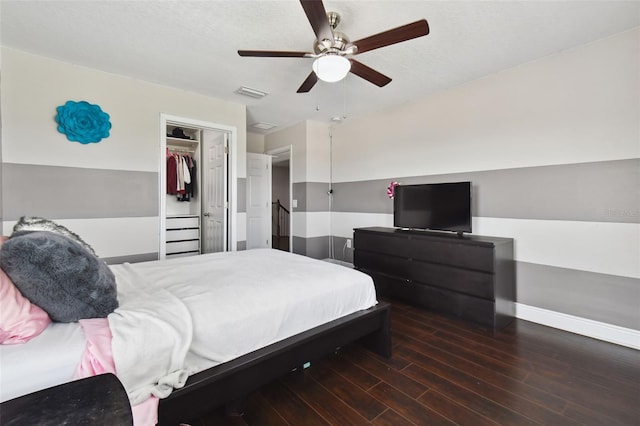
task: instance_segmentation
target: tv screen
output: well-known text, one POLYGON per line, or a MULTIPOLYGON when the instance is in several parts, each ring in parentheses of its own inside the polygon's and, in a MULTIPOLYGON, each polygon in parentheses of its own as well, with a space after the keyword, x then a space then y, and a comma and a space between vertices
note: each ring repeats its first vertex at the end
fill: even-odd
POLYGON ((460 233, 464 232, 471 233, 471 182, 455 182, 453 183, 446 183, 411 185, 401 185, 396 187, 394 191, 394 227, 440 230, 451 231, 460 233))

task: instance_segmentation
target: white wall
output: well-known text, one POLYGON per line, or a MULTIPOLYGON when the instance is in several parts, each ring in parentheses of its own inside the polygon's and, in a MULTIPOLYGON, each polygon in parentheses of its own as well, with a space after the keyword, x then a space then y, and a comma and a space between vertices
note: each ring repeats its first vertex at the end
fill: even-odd
MULTIPOLYGON (((638 222, 640 210, 637 206, 617 212, 610 200, 638 199, 637 171, 624 171, 624 176, 637 182, 606 188, 613 196, 590 199, 590 190, 579 182, 563 181, 562 171, 575 164, 606 164, 608 171, 615 160, 637 160, 640 155, 640 29, 637 28, 596 42, 561 52, 410 103, 345 121, 335 127, 333 149, 333 182, 345 182, 357 199, 357 188, 368 188, 380 178, 380 193, 385 192, 387 181, 452 174, 504 176, 506 181, 493 186, 509 186, 508 175, 521 176, 520 171, 536 166, 554 166, 555 179, 579 197, 583 204, 600 212, 601 220, 585 220, 573 210, 574 220, 564 211, 563 193, 555 193, 554 182, 538 174, 542 169, 528 170, 529 176, 539 176, 540 185, 549 185, 545 209, 553 214, 543 220, 526 216, 474 217, 473 230, 475 234, 511 237, 515 239, 519 296, 539 304, 538 308, 586 317, 598 321, 640 330, 640 226, 638 222), (614 215, 605 213, 613 206, 614 215), (633 193, 623 192, 631 186, 633 193)), ((392 215, 387 212, 357 211, 352 200, 350 209, 332 213, 332 234, 350 239, 354 227, 392 224, 392 215)), ((608 175, 613 183, 621 181, 614 171, 608 175)), ((528 194, 518 194, 523 202, 528 194)))
MULTIPOLYGON (((162 161, 159 149, 161 113, 231 126, 237 128, 237 173, 239 178, 246 178, 246 109, 243 105, 87 68, 3 47, 2 52, 2 164, 41 166, 54 166, 77 169, 113 171, 114 175, 126 171, 158 173, 162 161), (98 105, 110 115, 112 127, 110 136, 98 143, 84 145, 68 141, 65 136, 57 131, 54 119, 57 107, 68 100, 83 100, 98 105)), ((149 215, 141 217, 134 212, 128 217, 111 217, 109 213, 91 212, 92 218, 58 217, 59 221, 80 234, 95 247, 101 257, 113 257, 158 252, 158 217, 149 215)), ((4 233, 10 233, 15 218, 9 218, 4 215, 4 233)), ((20 198, 10 199, 4 194, 2 198, 3 207, 22 202, 20 198)), ((97 188, 116 197, 111 188, 97 188)), ((135 188, 122 188, 119 190, 135 190, 135 188)), ((157 195, 151 198, 157 202, 157 195)))
POLYGON ((355 181, 371 179, 460 172, 634 158, 639 156, 639 51, 640 30, 636 29, 584 46, 572 49, 525 64, 414 102, 343 122, 334 129, 334 181, 355 181))
POLYGON ((306 148, 306 164, 306 176, 305 181, 310 182, 330 182, 330 129, 326 124, 314 121, 307 121, 306 148))
POLYGON ((264 150, 267 152, 282 147, 292 145, 292 155, 291 159, 292 169, 292 182, 306 182, 307 162, 306 158, 307 154, 306 138, 307 130, 307 122, 302 122, 288 128, 266 135, 264 142, 264 150))
MULTIPOLYGON (((519 66, 412 103, 344 122, 334 129, 333 181, 352 181, 429 175, 635 158, 640 157, 640 67, 639 50, 640 30, 637 29, 519 66)), ((640 277, 638 237, 640 232, 637 224, 601 223, 590 225, 578 222, 563 221, 557 226, 548 221, 495 218, 476 219, 474 233, 516 238, 518 260, 636 278, 640 277)), ((340 228, 343 232, 361 224, 358 213, 350 215, 340 214, 340 228)))
POLYGON ((265 137, 264 135, 248 132, 247 133, 247 152, 256 153, 264 153, 265 137))
POLYGON ((236 158, 238 177, 246 177, 246 111, 243 105, 87 68, 2 47, 2 79, 3 161, 7 163, 35 164, 122 170, 158 171, 159 115, 162 111, 167 114, 233 126, 238 129, 238 158, 236 158), (68 100, 83 100, 97 104, 111 116, 112 128, 110 137, 99 143, 84 145, 68 142, 64 135, 56 131, 55 115, 57 106, 64 104, 68 100))

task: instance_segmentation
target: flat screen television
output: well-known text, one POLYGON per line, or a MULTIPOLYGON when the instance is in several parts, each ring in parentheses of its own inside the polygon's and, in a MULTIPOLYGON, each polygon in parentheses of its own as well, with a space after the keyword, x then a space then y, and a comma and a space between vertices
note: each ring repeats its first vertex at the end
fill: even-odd
POLYGON ((401 185, 394 188, 394 226, 402 228, 427 229, 458 232, 457 233, 472 233, 471 216, 471 182, 455 182, 451 183, 442 183, 411 185, 401 185))

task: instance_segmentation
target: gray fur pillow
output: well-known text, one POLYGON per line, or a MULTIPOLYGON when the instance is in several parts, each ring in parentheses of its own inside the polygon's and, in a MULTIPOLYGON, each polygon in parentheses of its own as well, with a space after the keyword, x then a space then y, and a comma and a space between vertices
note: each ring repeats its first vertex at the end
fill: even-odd
POLYGON ((47 231, 52 232, 69 237, 77 242, 90 252, 91 254, 96 255, 96 254, 92 247, 76 234, 65 227, 50 220, 40 217, 22 216, 14 227, 12 236, 18 233, 40 231, 47 231))
POLYGON ((71 238, 56 233, 45 231, 15 233, 9 240, 4 243, 0 252, 0 266, 11 279, 24 296, 47 312, 53 321, 64 322, 74 322, 84 318, 104 318, 118 306, 115 277, 107 265, 71 238))

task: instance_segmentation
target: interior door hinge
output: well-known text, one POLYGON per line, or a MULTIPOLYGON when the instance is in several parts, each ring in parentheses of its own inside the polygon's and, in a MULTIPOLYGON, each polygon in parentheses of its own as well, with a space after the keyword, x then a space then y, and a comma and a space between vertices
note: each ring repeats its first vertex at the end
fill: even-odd
POLYGON ((225 145, 224 148, 224 153, 227 154, 228 154, 228 146, 225 145))

